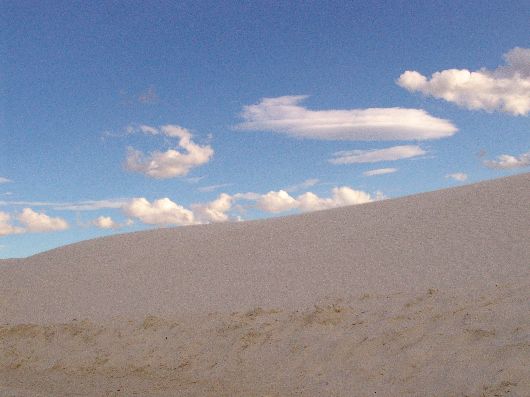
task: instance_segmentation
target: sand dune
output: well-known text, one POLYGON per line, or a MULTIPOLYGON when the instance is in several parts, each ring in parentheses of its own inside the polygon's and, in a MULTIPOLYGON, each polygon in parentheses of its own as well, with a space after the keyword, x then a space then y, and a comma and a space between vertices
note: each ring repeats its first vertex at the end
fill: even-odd
POLYGON ((0 396, 134 395, 173 396, 402 396, 530 396, 530 173, 477 184, 368 204, 268 220, 147 231, 85 241, 20 260, 0 261, 0 396))

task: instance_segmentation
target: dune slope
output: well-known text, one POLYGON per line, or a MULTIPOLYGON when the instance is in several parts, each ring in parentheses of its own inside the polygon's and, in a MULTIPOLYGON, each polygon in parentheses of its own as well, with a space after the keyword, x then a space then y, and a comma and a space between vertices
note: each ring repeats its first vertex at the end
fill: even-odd
POLYGON ((530 396, 530 173, 477 184, 367 204, 269 220, 154 230, 85 241, 19 260, 0 261, 0 395, 209 395, 276 396, 299 395, 530 396))

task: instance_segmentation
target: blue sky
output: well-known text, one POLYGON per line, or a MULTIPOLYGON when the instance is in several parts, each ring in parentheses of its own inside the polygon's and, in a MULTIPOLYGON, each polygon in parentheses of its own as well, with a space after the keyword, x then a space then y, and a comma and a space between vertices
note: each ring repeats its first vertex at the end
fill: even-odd
POLYGON ((3 1, 1 6, 3 15, 0 153, 0 258, 25 256, 61 245, 98 236, 152 228, 276 216, 390 198, 530 171, 530 3, 526 1, 486 2, 333 2, 137 2, 3 1))

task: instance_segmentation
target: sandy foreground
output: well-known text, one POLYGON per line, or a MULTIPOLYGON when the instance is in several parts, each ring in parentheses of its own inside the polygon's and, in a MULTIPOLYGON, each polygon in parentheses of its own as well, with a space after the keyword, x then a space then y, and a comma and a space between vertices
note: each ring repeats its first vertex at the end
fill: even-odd
POLYGON ((0 261, 0 396, 482 396, 530 396, 530 173, 477 184, 391 200, 269 220, 154 230, 81 242, 24 259, 0 261))

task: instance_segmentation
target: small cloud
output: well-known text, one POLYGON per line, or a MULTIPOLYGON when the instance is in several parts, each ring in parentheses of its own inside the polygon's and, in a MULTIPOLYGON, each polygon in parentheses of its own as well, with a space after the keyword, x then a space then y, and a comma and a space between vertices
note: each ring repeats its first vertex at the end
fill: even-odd
POLYGON ((52 208, 56 210, 75 211, 93 211, 103 209, 116 209, 120 208, 129 201, 126 199, 108 199, 106 200, 94 200, 82 201, 74 203, 51 203, 52 208))
POLYGON ((125 168, 130 171, 137 172, 156 179, 165 179, 187 175, 191 169, 207 163, 213 157, 214 151, 209 145, 200 146, 192 141, 192 134, 184 128, 177 125, 166 125, 159 128, 150 127, 150 126, 141 125, 137 127, 140 132, 153 135, 160 134, 170 137, 179 138, 178 146, 185 150, 182 152, 174 149, 170 149, 164 152, 156 151, 146 155, 140 151, 129 147, 125 164, 125 168))
POLYGON ((206 177, 204 176, 199 176, 197 177, 192 177, 184 178, 184 181, 189 183, 191 184, 195 184, 199 182, 200 181, 206 177))
POLYGON ((228 187, 233 185, 233 183, 226 183, 222 184, 218 184, 201 187, 200 186, 197 190, 201 192, 212 192, 219 189, 224 187, 228 187))
POLYGON ((434 73, 430 79, 416 71, 406 71, 397 79, 397 84, 411 92, 418 92, 453 103, 461 107, 474 110, 499 111, 514 115, 528 115, 530 111, 530 48, 514 48, 503 56, 507 64, 492 71, 483 68, 476 71, 470 71, 466 69, 449 69, 434 73))
POLYGON ((386 161, 393 161, 403 159, 408 159, 426 154, 427 152, 417 145, 404 145, 400 146, 396 146, 383 149, 362 150, 342 151, 334 153, 334 158, 329 160, 330 163, 335 164, 371 163, 386 161))
POLYGON ((166 198, 155 200, 151 203, 146 198, 136 198, 131 200, 128 204, 123 207, 123 212, 128 216, 141 220, 143 223, 157 225, 189 225, 216 222, 223 222, 231 219, 227 213, 232 207, 234 197, 222 192, 217 199, 207 203, 197 203, 191 204, 191 210, 166 198))
POLYGON ((127 216, 139 219, 145 224, 162 225, 190 225, 196 223, 195 221, 193 212, 175 203, 168 198, 164 198, 156 200, 151 203, 145 198, 134 198, 122 208, 124 212, 127 216))
POLYGON ((114 221, 111 217, 105 216, 100 216, 91 222, 92 225, 102 229, 115 229, 121 227, 121 225, 114 221))
POLYGON ((12 182, 12 180, 8 179, 9 178, 1 177, 0 175, 0 184, 3 184, 12 182))
POLYGON ((486 160, 483 162, 486 167, 494 169, 507 169, 522 168, 530 166, 530 151, 523 154, 516 156, 505 154, 498 156, 496 160, 486 160))
POLYGON ((387 174, 394 173, 398 170, 395 168, 382 168, 380 169, 375 169, 363 172, 363 175, 366 176, 371 176, 382 175, 387 174))
POLYGON ((466 181, 468 179, 468 175, 465 173, 457 172, 459 173, 454 173, 445 175, 445 178, 449 178, 460 182, 466 181))
POLYGON ((257 207, 263 211, 275 213, 288 211, 293 209, 297 209, 303 212, 307 212, 358 204, 367 203, 375 200, 370 194, 363 191, 353 189, 346 186, 332 188, 331 197, 327 198, 322 198, 311 192, 304 193, 295 198, 291 196, 284 190, 276 191, 272 191, 259 197, 256 201, 257 207))
POLYGON ((314 186, 320 182, 319 179, 313 178, 305 180, 301 183, 293 185, 292 185, 284 189, 287 192, 293 192, 309 188, 310 187, 314 186))
POLYGON ((5 236, 12 234, 19 234, 24 232, 25 231, 22 227, 14 226, 12 223, 12 219, 11 215, 5 212, 0 211, 0 237, 5 236))
POLYGON ((278 212, 283 212, 299 207, 299 202, 285 191, 281 190, 279 191, 271 191, 264 195, 260 197, 257 201, 257 207, 263 211, 275 213, 278 212))
POLYGON ((28 232, 44 232, 59 231, 63 230, 68 229, 69 225, 64 219, 57 217, 51 217, 43 213, 39 213, 34 211, 30 208, 24 208, 21 214, 19 214, 17 218, 20 223, 24 226, 24 230, 28 232))
POLYGON ((149 86, 148 89, 138 95, 137 99, 139 103, 146 104, 152 104, 157 103, 159 99, 154 87, 155 86, 149 86))
POLYGON ((198 223, 223 222, 230 220, 227 212, 231 209, 234 198, 226 193, 222 193, 217 199, 209 203, 205 204, 192 204, 191 207, 193 211, 194 217, 198 223))
POLYGON ((260 131, 268 131, 286 134, 294 137, 310 139, 364 141, 403 140, 421 140, 436 139, 451 136, 458 130, 450 121, 434 117, 422 109, 389 108, 311 110, 299 104, 308 97, 299 94, 298 96, 285 96, 273 98, 263 98, 257 104, 245 106, 241 115, 244 121, 236 126, 237 130, 260 131))

